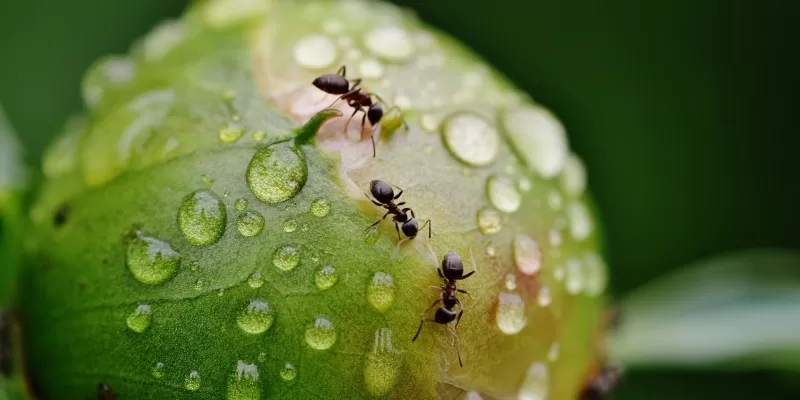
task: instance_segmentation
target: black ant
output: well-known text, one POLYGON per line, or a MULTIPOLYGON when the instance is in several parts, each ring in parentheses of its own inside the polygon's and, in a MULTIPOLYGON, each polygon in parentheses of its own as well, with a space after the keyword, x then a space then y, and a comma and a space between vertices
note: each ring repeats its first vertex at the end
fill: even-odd
POLYGON ((384 220, 389 214, 393 215, 393 219, 398 236, 398 248, 404 241, 413 239, 417 236, 418 232, 428 226, 429 230, 429 238, 433 237, 429 218, 420 228, 414 212, 411 208, 399 208, 405 204, 405 202, 395 203, 395 200, 399 199, 403 193, 403 189, 395 186, 399 191, 396 195, 391 184, 380 180, 372 180, 370 183, 370 190, 372 197, 365 193, 372 203, 387 210, 383 217, 366 228, 365 230, 369 230, 384 220), (405 239, 401 239, 401 230, 406 237, 405 239), (407 216, 410 211, 411 217, 407 216))
MULTIPOLYGON (((363 113, 361 127, 362 131, 367 119, 374 128, 380 122, 384 114, 384 109, 382 103, 386 103, 383 99, 375 93, 363 91, 359 86, 362 80, 361 78, 356 78, 351 81, 346 78, 346 66, 343 65, 335 74, 324 74, 316 78, 312 83, 315 87, 327 93, 340 96, 326 108, 332 107, 338 100, 345 100, 350 107, 354 108, 354 110, 344 127, 345 133, 350 122, 359 110, 363 113), (378 100, 373 100, 373 97, 378 100)), ((371 135, 373 150, 373 157, 376 157, 376 145, 373 133, 371 135)), ((391 111, 395 109, 400 110, 397 106, 393 106, 387 111, 391 111)), ((403 124, 406 130, 409 128, 404 120, 403 124)))
POLYGON ((457 297, 457 293, 461 293, 469 295, 467 291, 457 288, 457 281, 463 280, 473 275, 476 271, 473 257, 473 270, 465 275, 461 257, 455 251, 450 251, 442 258, 441 268, 437 269, 439 275, 444 281, 443 285, 432 287, 441 291, 440 297, 427 309, 423 313, 423 315, 441 302, 442 306, 436 310, 435 314, 433 319, 421 319, 419 327, 411 342, 416 340, 421 332, 424 322, 433 322, 439 324, 446 325, 455 320, 456 322, 454 328, 448 325, 448 329, 455 339, 459 365, 463 368, 463 363, 460 352, 457 333, 457 329, 465 309, 462 302, 457 297), (460 309, 457 314, 454 309, 457 304, 460 309))
POLYGON ((604 400, 608 399, 612 391, 618 386, 622 376, 622 371, 619 367, 611 365, 605 365, 598 375, 584 386, 579 396, 579 400, 604 400))

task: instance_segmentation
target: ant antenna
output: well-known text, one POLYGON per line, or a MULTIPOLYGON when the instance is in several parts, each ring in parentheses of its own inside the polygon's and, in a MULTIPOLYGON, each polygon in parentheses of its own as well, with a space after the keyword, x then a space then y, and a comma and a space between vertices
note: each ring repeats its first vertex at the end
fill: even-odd
POLYGON ((469 246, 469 251, 473 267, 473 271, 477 272, 476 264, 474 255, 473 250, 473 245, 471 242, 469 246))
POLYGON ((452 327, 448 325, 448 329, 451 333, 453 336, 458 357, 460 367, 463 367, 463 363, 460 351, 460 342, 457 334, 453 328, 454 327, 452 327))
POLYGON ((433 264, 438 270, 438 260, 434 251, 430 243, 426 243, 426 247, 428 250, 432 258, 433 264))
POLYGON ((409 240, 408 238, 404 238, 400 240, 395 247, 393 254, 390 259, 390 263, 393 262, 397 255, 399 251, 400 247, 402 243, 409 240))

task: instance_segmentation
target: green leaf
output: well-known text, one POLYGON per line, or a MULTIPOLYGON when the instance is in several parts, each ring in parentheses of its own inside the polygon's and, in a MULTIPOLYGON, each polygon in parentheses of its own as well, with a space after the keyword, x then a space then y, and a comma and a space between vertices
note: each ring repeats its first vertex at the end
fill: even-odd
POLYGON ((13 294, 13 290, 21 261, 21 249, 23 224, 21 213, 21 195, 26 187, 27 177, 23 162, 22 149, 1 106, 0 107, 0 308, 8 305, 13 294))
POLYGON ((614 358, 629 366, 674 366, 678 367, 735 369, 752 368, 770 368, 800 371, 800 253, 786 250, 763 250, 742 251, 696 263, 633 292, 621 304, 622 325, 612 338, 612 353, 614 358))

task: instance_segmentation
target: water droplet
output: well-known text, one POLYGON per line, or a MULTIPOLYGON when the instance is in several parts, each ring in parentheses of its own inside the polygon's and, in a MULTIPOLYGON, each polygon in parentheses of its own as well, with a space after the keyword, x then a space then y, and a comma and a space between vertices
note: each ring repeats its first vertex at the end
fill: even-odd
POLYGON ((384 68, 383 64, 378 61, 374 59, 368 58, 369 59, 362 60, 359 64, 359 72, 361 77, 365 79, 380 79, 384 72, 384 68))
POLYGON ((272 325, 274 321, 275 313, 271 310, 267 301, 260 299, 255 299, 250 301, 247 305, 239 314, 237 318, 237 325, 245 332, 251 334, 260 334, 266 332, 272 325))
POLYGON ((392 331, 387 328, 381 328, 375 332, 375 336, 373 350, 367 354, 365 361, 364 374, 364 380, 367 391, 374 396, 381 396, 389 392, 395 384, 397 380, 399 371, 402 364, 402 356, 393 348, 392 339, 392 331))
POLYGON ((194 288, 197 291, 201 291, 205 289, 205 281, 202 279, 198 279, 195 281, 194 288))
POLYGON ((338 275, 335 269, 332 265, 325 265, 318 270, 315 274, 315 281, 316 287, 320 290, 326 290, 333 286, 338 280, 338 275))
POLYGON ((518 400, 545 400, 548 398, 549 386, 549 376, 547 367, 545 364, 537 362, 531 365, 527 370, 525 378, 519 390, 518 395, 518 400))
POLYGON ((498 299, 496 314, 496 323, 501 332, 510 335, 517 334, 525 327, 527 320, 525 305, 524 301, 517 293, 500 292, 498 299))
POLYGON ((513 274, 507 274, 505 277, 505 285, 508 290, 511 291, 515 290, 517 286, 516 280, 516 276, 513 274))
POLYGON ((323 316, 320 316, 315 319, 313 326, 308 327, 305 332, 305 341, 309 347, 318 350, 326 350, 333 346, 337 339, 337 333, 333 325, 327 317, 323 316))
POLYGON ((335 45, 328 37, 317 34, 312 34, 301 39, 294 45, 293 52, 294 60, 301 66, 308 69, 323 69, 331 66, 336 59, 337 53, 335 45))
POLYGON ((298 193, 305 183, 307 178, 307 167, 304 154, 300 149, 283 144, 276 144, 259 149, 250 161, 246 175, 247 183, 251 190, 258 199, 269 204, 286 201, 298 193))
POLYGON ((248 200, 244 198, 240 198, 235 201, 234 206, 236 210, 240 211, 244 211, 248 206, 248 200))
POLYGON ((443 141, 450 152, 460 161, 468 165, 479 167, 489 165, 496 159, 499 149, 499 136, 495 128, 485 119, 475 114, 469 113, 457 113, 447 118, 444 122, 442 130, 443 141))
POLYGON ((547 354, 547 357, 550 362, 554 362, 557 361, 560 355, 560 344, 557 342, 553 342, 550 347, 547 354))
POLYGON ((164 374, 165 365, 161 362, 158 362, 152 367, 151 372, 152 376, 158 379, 162 378, 164 374))
POLYGON ((395 286, 393 281, 393 277, 389 274, 381 272, 376 272, 373 278, 367 289, 367 298, 369 303, 377 310, 382 313, 387 311, 393 304, 395 297, 395 286))
POLYGON ((205 175, 201 175, 201 179, 206 185, 210 185, 213 184, 214 180, 211 178, 204 174, 205 175))
POLYGON ((264 352, 262 352, 257 356, 257 360, 262 363, 266 361, 267 359, 267 354, 264 352))
POLYGON ((308 232, 310 229, 309 225, 305 223, 300 227, 300 228, 302 232, 308 232))
POLYGON ((581 160, 574 154, 570 154, 566 160, 561 176, 560 175, 561 186, 567 195, 574 197, 582 195, 585 190, 587 181, 585 166, 581 160))
POLYGON ((566 211, 569 221, 570 233, 575 240, 581 241, 589 237, 593 230, 593 223, 589 211, 583 203, 579 201, 573 201, 568 204, 566 211))
POLYGON ((326 216, 330 211, 331 206, 330 201, 325 198, 318 198, 313 201, 311 205, 311 212, 316 216, 321 218, 326 216))
POLYGON ((202 14, 205 23, 215 29, 222 29, 260 18, 267 14, 271 6, 272 2, 261 0, 211 0, 203 3, 202 14))
POLYGON ((247 281, 248 285, 252 288, 256 289, 262 287, 264 280, 260 272, 257 271, 250 275, 250 276, 247 281))
POLYGON ((208 246, 217 242, 224 235, 227 218, 225 206, 219 198, 211 192, 206 190, 198 190, 186 196, 179 207, 178 214, 178 225, 185 238, 194 246, 208 246))
POLYGON ((489 208, 481 208, 477 214, 477 223, 481 232, 488 235, 493 235, 499 232, 502 228, 502 217, 500 213, 493 209, 489 208))
POLYGON ((135 332, 140 333, 144 332, 150 325, 152 317, 151 312, 151 306, 146 304, 141 304, 136 307, 136 309, 127 317, 126 322, 128 328, 135 332))
POLYGON ((560 282, 564 280, 565 276, 565 272, 564 267, 560 265, 556 265, 553 269, 553 275, 555 280, 560 282))
POLYGON ((286 363, 283 368, 279 373, 281 377, 284 381, 289 381, 294 380, 297 376, 297 371, 295 367, 290 363, 286 363))
POLYGON ((285 245, 275 250, 272 257, 272 261, 274 266, 283 271, 289 271, 295 268, 298 264, 300 260, 300 255, 297 249, 290 245, 285 245))
POLYGON ((537 304, 541 307, 548 307, 552 302, 552 296, 550 288, 547 286, 540 286, 539 290, 537 294, 537 304))
POLYGON ((518 210, 521 204, 522 199, 513 182, 508 177, 495 175, 487 179, 487 194, 490 201, 498 210, 508 213, 514 212, 518 210))
POLYGON ((142 50, 143 50, 143 57, 146 61, 151 62, 160 60, 181 43, 185 38, 187 29, 182 21, 169 20, 158 24, 144 39, 142 50))
POLYGON ((593 252, 585 254, 584 259, 585 291, 588 296, 597 296, 603 293, 607 284, 607 266, 601 257, 597 254, 593 252))
POLYGON ((383 24, 375 27, 365 35, 365 47, 376 56, 385 60, 398 62, 406 59, 411 56, 414 51, 414 45, 407 31, 393 24, 383 24))
POLYGON ((185 388, 190 391, 195 391, 199 390, 201 385, 201 381, 200 376, 198 372, 193 369, 189 374, 184 381, 185 388))
POLYGON ((554 228, 549 230, 548 235, 548 239, 551 246, 556 247, 560 246, 562 244, 563 240, 560 230, 554 228))
POLYGON ((227 143, 231 143, 236 141, 242 137, 244 133, 244 130, 240 124, 234 122, 230 122, 223 126, 219 131, 219 138, 222 142, 227 143))
POLYGON ((284 220, 283 227, 284 232, 290 233, 295 231, 298 227, 298 225, 296 221, 292 219, 289 219, 285 221, 284 220))
POLYGON ((199 263, 196 261, 191 261, 189 264, 189 268, 191 272, 197 272, 199 269, 199 263))
POLYGON ((518 269, 522 273, 528 275, 534 275, 541 269, 541 252, 538 243, 532 238, 526 235, 516 235, 513 245, 514 259, 518 269))
POLYGON ((260 234, 264 227, 265 221, 263 215, 255 211, 248 210, 241 213, 237 216, 237 230, 242 236, 251 237, 260 234))
POLYGON ((341 21, 333 19, 329 19, 323 23, 323 31, 329 34, 338 35, 342 33, 344 25, 341 21))
POLYGON ((583 265, 578 259, 571 259, 566 261, 566 267, 565 284, 567 292, 573 295, 577 295, 584 290, 584 282, 583 265))
POLYGON ((420 123, 423 129, 429 132, 436 132, 439 128, 439 122, 437 118, 433 115, 429 114, 423 114, 420 119, 420 123))
POLYGON ((130 83, 135 78, 137 70, 136 64, 129 57, 112 56, 100 60, 94 64, 92 66, 83 78, 82 85, 83 98, 87 108, 92 109, 97 107, 103 100, 106 90, 118 88, 122 87, 130 83))
POLYGON ((179 253, 172 249, 168 243, 151 237, 145 236, 137 230, 132 237, 128 237, 126 253, 126 263, 130 271, 137 280, 143 283, 153 285, 160 284, 172 278, 176 273, 181 261, 181 257, 179 253))
POLYGON ((495 246, 489 245, 486 248, 486 254, 492 257, 495 256, 496 252, 495 246))
POLYGON ((256 130, 258 131, 254 131, 252 134, 253 139, 257 141, 261 141, 265 139, 266 137, 266 132, 261 130, 256 130))
POLYGON ((563 126, 554 116, 544 109, 525 106, 507 112, 502 119, 504 129, 513 144, 517 149, 528 166, 545 178, 552 178, 560 173, 565 163, 567 156, 567 141, 563 126))
POLYGON ((556 190, 548 192, 547 199, 548 205, 551 210, 557 211, 561 209, 563 205, 563 198, 560 192, 556 190))
POLYGON ((250 364, 240 360, 237 363, 236 371, 231 375, 228 381, 227 392, 227 400, 259 400, 261 397, 261 391, 259 385, 259 376, 258 367, 254 364, 250 364))
POLYGON ((532 188, 532 184, 530 180, 526 177, 522 177, 518 179, 517 185, 518 187, 521 192, 528 192, 532 188))

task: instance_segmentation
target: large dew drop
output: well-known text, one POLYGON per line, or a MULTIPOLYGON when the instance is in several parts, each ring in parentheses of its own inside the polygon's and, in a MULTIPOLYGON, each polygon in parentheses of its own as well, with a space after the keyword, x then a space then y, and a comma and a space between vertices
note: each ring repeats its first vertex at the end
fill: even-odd
POLYGON ((129 329, 135 332, 140 333, 144 332, 150 325, 152 319, 151 310, 151 306, 146 304, 139 304, 136 308, 126 319, 126 323, 129 329))
POLYGON ((365 360, 364 375, 365 386, 368 392, 374 396, 381 396, 389 392, 396 382, 398 377, 398 373, 402 364, 402 356, 393 348, 392 339, 392 331, 387 328, 382 328, 375 332, 375 337, 372 351, 368 353, 365 360))
POLYGON ((274 311, 271 310, 267 301, 260 299, 254 299, 249 302, 245 308, 241 311, 237 317, 237 324, 242 331, 251 334, 260 334, 266 332, 272 325, 274 321, 274 311))
POLYGON ((227 400, 259 400, 261 397, 261 391, 259 385, 259 374, 258 367, 254 364, 249 364, 239 359, 235 372, 229 377, 227 389, 227 400))
POLYGON ((178 214, 178 225, 185 238, 194 246, 208 246, 217 242, 224 235, 227 218, 225 206, 217 196, 208 190, 198 190, 186 196, 179 207, 178 214))
POLYGON ((385 24, 377 26, 367 33, 365 37, 365 45, 368 50, 377 57, 385 60, 398 62, 406 59, 412 55, 414 51, 414 44, 410 36, 407 31, 400 27, 392 24, 385 24))
POLYGON ((289 271, 295 268, 298 264, 300 260, 300 255, 297 249, 289 244, 276 249, 272 256, 272 261, 274 266, 283 271, 289 271))
POLYGON ((186 389, 193 392, 199 390, 201 386, 201 380, 198 371, 192 370, 184 380, 184 385, 186 389))
POLYGON ((528 166, 545 178, 552 178, 559 174, 564 166, 567 156, 568 146, 563 126, 553 115, 543 109, 526 106, 506 112, 502 122, 506 133, 522 158, 528 166))
POLYGON ((396 289, 394 283, 393 278, 390 274, 379 272, 374 275, 367 289, 367 298, 369 303, 379 312, 383 313, 389 310, 394 302, 396 289))
POLYGON ((247 184, 255 196, 263 202, 270 204, 286 201, 297 194, 306 182, 308 172, 305 157, 302 151, 285 143, 281 143, 262 148, 257 151, 249 163, 246 175, 247 184))
POLYGON ((517 334, 524 328, 527 323, 526 309, 524 301, 517 293, 502 292, 499 294, 496 312, 496 323, 501 332, 510 335, 517 334))
POLYGON ((140 282, 153 285, 160 284, 172 278, 176 273, 181 262, 181 258, 180 254, 171 248, 169 244, 163 241, 143 235, 140 231, 135 231, 132 236, 128 237, 126 252, 126 263, 130 272, 140 282))
POLYGON ((337 339, 337 333, 333 324, 326 316, 320 316, 315 319, 313 326, 308 327, 305 332, 305 341, 307 345, 313 349, 320 350, 326 350, 333 346, 337 339))
POLYGON ((334 44, 328 37, 317 34, 312 34, 301 39, 293 46, 293 56, 295 61, 301 66, 308 69, 317 70, 326 68, 332 65, 336 58, 337 54, 336 48, 334 44))
POLYGON ((495 160, 499 150, 499 135, 494 127, 490 125, 488 121, 477 115, 469 113, 459 113, 449 117, 444 123, 442 130, 442 136, 444 143, 450 152, 460 161, 468 165, 477 167, 489 165, 495 160))
POLYGON ((522 198, 513 181, 507 177, 494 175, 488 179, 486 185, 487 195, 491 203, 499 210, 508 213, 512 213, 518 210, 522 202, 522 198))
POLYGON ((520 272, 527 275, 534 275, 541 269, 541 252, 538 243, 533 239, 526 235, 517 235, 514 240, 513 245, 513 249, 514 259, 517 267, 520 272))
POLYGON ((284 381, 289 381, 294 380, 297 376, 297 371, 295 367, 290 363, 286 363, 279 373, 281 377, 284 381))
POLYGON ((547 366, 543 363, 538 362, 533 364, 528 368, 523 382, 519 389, 518 396, 518 400, 545 400, 548 398, 549 386, 549 375, 547 366))
POLYGON ((264 284, 264 280, 261 273, 257 271, 252 274, 248 278, 247 282, 248 286, 254 289, 260 288, 264 284))
POLYGON ((237 216, 237 230, 242 236, 251 237, 260 234, 264 227, 265 221, 263 215, 255 211, 247 210, 237 216))
POLYGON ((335 269, 332 265, 325 265, 318 270, 315 274, 315 283, 316 287, 320 290, 326 290, 332 287, 338 280, 338 274, 335 269))

